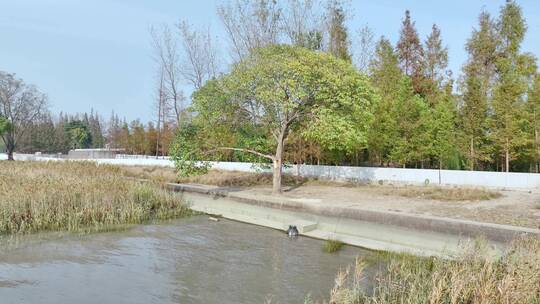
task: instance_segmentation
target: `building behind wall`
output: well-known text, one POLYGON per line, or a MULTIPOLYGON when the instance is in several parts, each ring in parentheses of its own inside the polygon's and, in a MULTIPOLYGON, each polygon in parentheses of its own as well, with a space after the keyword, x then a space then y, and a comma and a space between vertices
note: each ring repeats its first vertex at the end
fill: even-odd
POLYGON ((124 149, 76 149, 68 151, 68 159, 114 159, 118 153, 124 152, 124 149))

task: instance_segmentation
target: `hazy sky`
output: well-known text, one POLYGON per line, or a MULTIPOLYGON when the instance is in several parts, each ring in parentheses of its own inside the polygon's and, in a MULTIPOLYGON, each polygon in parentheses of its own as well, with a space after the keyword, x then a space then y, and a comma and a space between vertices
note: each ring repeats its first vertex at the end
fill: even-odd
MULTIPOLYGON (((61 111, 70 113, 88 111, 93 108, 107 119, 112 110, 129 120, 139 118, 145 121, 151 119, 155 83, 154 79, 155 71, 148 27, 165 23, 173 24, 183 19, 197 27, 205 28, 209 25, 213 33, 222 38, 221 56, 228 56, 220 21, 216 14, 216 6, 223 0, 199 0, 195 1, 163 0, 0 0, 0 70, 13 72, 28 82, 36 85, 49 96, 52 111, 56 113, 61 111)), ((428 34, 434 22, 441 28, 444 41, 449 47, 450 66, 456 76, 466 57, 463 45, 477 22, 477 16, 483 7, 496 16, 504 0, 459 0, 447 1, 405 0, 401 1, 381 0, 373 1, 351 0, 353 18, 348 22, 354 45, 356 31, 365 24, 369 25, 377 36, 384 35, 395 42, 398 38, 401 21, 406 9, 410 10, 422 39, 428 34)), ((517 2, 522 6, 529 27, 523 49, 540 57, 540 0, 522 0, 517 2)))

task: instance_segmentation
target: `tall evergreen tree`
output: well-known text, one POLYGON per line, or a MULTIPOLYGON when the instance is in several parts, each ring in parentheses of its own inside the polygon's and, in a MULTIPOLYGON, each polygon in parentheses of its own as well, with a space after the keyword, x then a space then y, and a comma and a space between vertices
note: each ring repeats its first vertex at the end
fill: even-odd
POLYGON ((145 148, 145 154, 148 155, 156 155, 157 139, 158 134, 153 122, 148 122, 146 135, 145 140, 146 147, 145 148))
POLYGON ((455 122, 456 110, 455 102, 452 93, 452 87, 451 83, 448 83, 443 91, 439 92, 436 97, 438 99, 429 111, 429 118, 427 118, 428 130, 429 137, 426 141, 429 147, 429 156, 437 161, 439 169, 443 169, 444 162, 449 160, 455 154, 456 128, 455 122))
MULTIPOLYGON (((448 48, 442 44, 441 32, 437 25, 433 24, 431 33, 427 38, 425 42, 425 51, 424 55, 426 82, 427 80, 426 89, 428 96, 436 95, 438 91, 444 89, 446 79, 449 75, 449 71, 447 70, 448 64, 448 48)), ((430 100, 430 105, 434 102, 430 100)))
POLYGON ((527 104, 527 108, 529 115, 529 133, 532 139, 531 141, 530 158, 533 163, 535 172, 540 172, 540 74, 537 74, 531 87, 528 93, 527 104))
POLYGON ((117 114, 116 115, 113 110, 108 125, 107 136, 108 146, 111 148, 126 148, 124 147, 123 147, 123 143, 121 142, 122 132, 122 124, 117 114))
POLYGON ((65 127, 65 131, 67 135, 70 140, 70 148, 73 149, 89 148, 92 143, 92 139, 91 134, 86 123, 82 120, 71 120, 65 127))
POLYGON ((462 152, 466 157, 469 169, 472 170, 479 168, 481 162, 490 160, 490 146, 488 140, 488 118, 490 99, 492 94, 495 69, 497 38, 495 26, 488 12, 483 11, 479 17, 479 25, 478 29, 474 29, 471 38, 467 41, 466 48, 468 54, 468 58, 467 62, 463 68, 463 80, 461 84, 462 100, 459 111, 459 122, 461 133, 462 134, 460 144, 462 152))
POLYGON ((130 125, 131 134, 130 147, 131 145, 130 150, 135 154, 145 154, 146 148, 146 136, 143 124, 137 119, 133 121, 132 121, 130 125))
POLYGON ((103 148, 105 143, 105 142, 101 125, 101 120, 99 114, 94 112, 92 109, 91 112, 88 118, 88 127, 93 139, 92 144, 92 148, 103 148))
POLYGON ((424 85, 424 51, 419 37, 413 21, 411 21, 410 11, 408 9, 405 13, 405 18, 402 23, 402 27, 400 33, 400 37, 396 47, 401 68, 404 74, 412 79, 412 83, 415 93, 423 94, 425 90, 424 85))
POLYGON ((119 143, 121 148, 125 149, 127 153, 133 154, 133 150, 131 149, 132 145, 131 133, 127 122, 124 117, 123 123, 122 121, 121 126, 121 127, 119 131, 119 143))
POLYGON ((492 138, 501 157, 504 161, 504 168, 505 172, 510 172, 510 162, 517 157, 518 151, 526 145, 528 137, 526 131, 526 116, 524 100, 528 83, 526 78, 530 73, 530 61, 519 52, 527 27, 520 7, 513 1, 509 1, 502 7, 497 26, 499 37, 498 56, 496 62, 497 80, 493 95, 493 101, 492 138))
POLYGON ((328 51, 336 57, 346 61, 351 62, 351 56, 349 52, 350 41, 349 39, 348 30, 346 26, 346 14, 342 2, 338 0, 333 0, 329 2, 327 15, 328 21, 328 35, 329 33, 328 51))
POLYGON ((390 161, 390 154, 398 136, 397 129, 397 120, 395 108, 399 97, 400 87, 400 83, 403 75, 400 69, 397 56, 391 43, 388 39, 381 37, 376 46, 374 58, 370 65, 371 82, 376 89, 380 97, 380 101, 374 105, 374 118, 368 136, 368 149, 371 160, 380 165, 390 161))
POLYGON ((393 110, 396 121, 396 131, 397 135, 390 155, 392 159, 404 167, 408 164, 417 163, 423 164, 423 161, 429 157, 429 109, 423 98, 419 95, 415 94, 410 77, 404 76, 401 80, 396 103, 393 110))

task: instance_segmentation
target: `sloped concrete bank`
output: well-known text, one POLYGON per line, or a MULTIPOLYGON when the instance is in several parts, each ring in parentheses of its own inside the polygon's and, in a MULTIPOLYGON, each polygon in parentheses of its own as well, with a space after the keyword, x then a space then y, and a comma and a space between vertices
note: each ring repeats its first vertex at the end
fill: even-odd
POLYGON ((302 235, 323 239, 338 239, 346 243, 371 249, 401 252, 408 252, 421 255, 451 255, 457 252, 464 241, 482 236, 499 248, 509 241, 524 234, 540 236, 540 230, 536 229, 429 216, 386 211, 378 211, 328 206, 314 206, 307 203, 284 200, 277 197, 261 199, 242 195, 228 189, 201 185, 167 184, 169 189, 183 194, 192 205, 193 209, 211 214, 218 214, 231 219, 283 230, 290 225, 297 225, 302 235))

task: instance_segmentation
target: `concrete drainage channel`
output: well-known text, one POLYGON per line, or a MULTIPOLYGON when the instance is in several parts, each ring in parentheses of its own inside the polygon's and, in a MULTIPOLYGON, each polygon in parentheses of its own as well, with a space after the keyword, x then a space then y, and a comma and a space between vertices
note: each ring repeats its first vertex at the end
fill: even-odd
POLYGON ((182 196, 188 201, 193 210, 213 215, 219 215, 225 218, 251 224, 277 229, 285 232, 289 225, 296 225, 301 235, 321 239, 330 239, 339 240, 347 244, 375 250, 412 253, 418 255, 451 255, 456 253, 459 247, 459 237, 437 233, 422 232, 405 228, 388 226, 343 218, 328 217, 306 213, 273 208, 263 207, 242 203, 226 197, 219 197, 190 192, 183 192, 182 196))
POLYGON ((503 244, 513 238, 522 234, 537 234, 540 238, 540 230, 527 228, 464 221, 441 218, 398 214, 382 212, 374 215, 372 211, 367 211, 363 214, 357 213, 347 213, 342 210, 311 210, 288 204, 278 204, 270 202, 245 199, 219 189, 203 186, 172 184, 168 184, 169 189, 180 193, 189 203, 194 210, 213 215, 219 215, 225 218, 238 221, 277 229, 285 232, 289 225, 296 225, 301 235, 321 239, 335 239, 351 245, 377 250, 408 253, 425 256, 451 256, 459 252, 463 242, 479 236, 484 236, 497 248, 502 248, 503 244))

